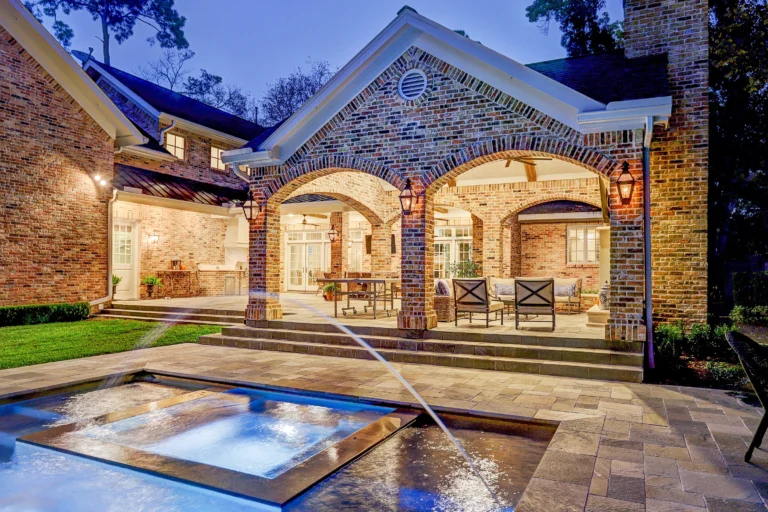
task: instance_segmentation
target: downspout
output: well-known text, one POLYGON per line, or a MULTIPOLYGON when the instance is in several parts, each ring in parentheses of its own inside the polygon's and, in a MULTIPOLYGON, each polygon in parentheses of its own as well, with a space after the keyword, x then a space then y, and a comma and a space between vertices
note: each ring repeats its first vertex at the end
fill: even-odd
POLYGON ((643 213, 644 235, 644 261, 645 303, 646 342, 648 353, 648 365, 650 369, 655 368, 654 346, 653 339, 653 322, 652 287, 651 235, 650 166, 650 147, 653 135, 654 121, 653 117, 647 117, 643 145, 643 213))
POLYGON ((247 173, 243 173, 239 168, 240 164, 236 162, 232 162, 233 170, 234 174, 248 183, 250 183, 250 177, 247 173))
POLYGON ((174 128, 176 124, 176 120, 174 119, 173 118, 170 125, 163 129, 159 130, 159 142, 162 146, 164 143, 164 137, 165 133, 174 128))
POLYGON ((112 299, 113 292, 112 275, 112 261, 113 239, 113 205, 117 198, 118 189, 113 189, 112 196, 108 204, 108 237, 107 260, 107 281, 108 285, 107 289, 108 293, 105 297, 91 301, 88 303, 92 306, 102 305, 112 299))

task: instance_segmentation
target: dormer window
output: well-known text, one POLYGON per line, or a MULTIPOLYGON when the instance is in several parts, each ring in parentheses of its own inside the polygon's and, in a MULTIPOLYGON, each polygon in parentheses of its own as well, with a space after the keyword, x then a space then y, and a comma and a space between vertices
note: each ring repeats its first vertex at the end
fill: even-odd
POLYGON ((185 137, 176 134, 166 133, 165 147, 167 151, 182 161, 185 157, 185 152, 186 142, 185 137))
POLYGON ((211 145, 211 160, 210 164, 211 168, 221 171, 226 171, 226 164, 222 163, 221 156, 225 149, 219 148, 211 145))

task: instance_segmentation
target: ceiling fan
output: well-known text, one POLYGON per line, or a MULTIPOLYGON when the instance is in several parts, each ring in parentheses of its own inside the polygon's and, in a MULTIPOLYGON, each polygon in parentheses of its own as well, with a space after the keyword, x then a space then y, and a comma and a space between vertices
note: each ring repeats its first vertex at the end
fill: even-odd
POLYGON ((308 216, 306 215, 315 216, 312 214, 304 214, 303 217, 303 219, 301 223, 304 226, 310 226, 319 227, 319 224, 313 223, 308 223, 306 217, 308 216))
POLYGON ((549 161, 553 159, 548 157, 542 157, 522 156, 520 157, 512 157, 507 159, 505 166, 505 168, 509 167, 512 161, 520 162, 521 163, 531 165, 536 165, 535 162, 538 161, 549 161))

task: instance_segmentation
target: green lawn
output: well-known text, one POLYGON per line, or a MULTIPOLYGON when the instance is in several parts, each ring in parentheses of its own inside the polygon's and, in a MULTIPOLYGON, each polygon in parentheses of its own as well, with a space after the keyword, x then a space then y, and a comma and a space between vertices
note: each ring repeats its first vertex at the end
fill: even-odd
POLYGON ((84 321, 8 327, 0 328, 0 369, 10 368, 97 355, 121 352, 137 348, 153 347, 184 343, 194 343, 200 335, 220 332, 222 327, 211 325, 179 324, 166 328, 162 323, 115 319, 92 319, 84 321))

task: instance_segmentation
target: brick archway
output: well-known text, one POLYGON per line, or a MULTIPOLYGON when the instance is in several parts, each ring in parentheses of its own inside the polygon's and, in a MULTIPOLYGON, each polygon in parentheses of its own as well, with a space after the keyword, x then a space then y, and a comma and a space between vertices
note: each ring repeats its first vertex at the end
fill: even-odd
POLYGON ((550 156, 574 164, 608 178, 619 163, 590 148, 549 137, 522 135, 510 135, 480 142, 453 153, 432 167, 423 177, 424 186, 429 190, 437 190, 454 178, 467 171, 482 164, 510 157, 525 156, 550 156))

